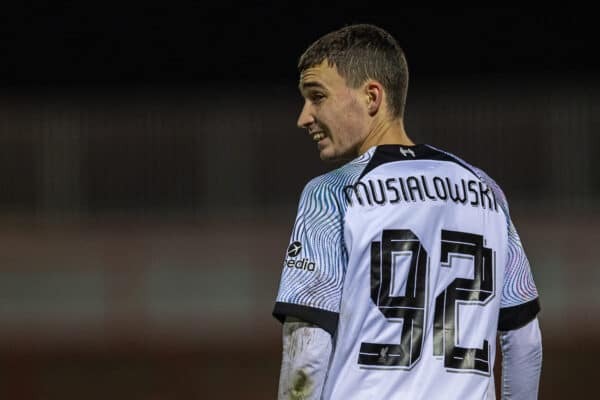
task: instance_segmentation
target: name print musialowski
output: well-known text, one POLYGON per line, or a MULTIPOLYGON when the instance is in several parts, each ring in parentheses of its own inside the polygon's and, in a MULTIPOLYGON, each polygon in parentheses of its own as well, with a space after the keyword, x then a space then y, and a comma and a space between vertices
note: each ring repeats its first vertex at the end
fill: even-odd
POLYGON ((482 182, 478 180, 469 180, 461 179, 455 182, 448 177, 429 177, 422 175, 384 179, 370 179, 363 181, 359 181, 352 185, 345 186, 343 190, 349 206, 366 206, 394 204, 405 202, 430 201, 451 202, 491 210, 498 212, 498 205, 494 193, 482 182))

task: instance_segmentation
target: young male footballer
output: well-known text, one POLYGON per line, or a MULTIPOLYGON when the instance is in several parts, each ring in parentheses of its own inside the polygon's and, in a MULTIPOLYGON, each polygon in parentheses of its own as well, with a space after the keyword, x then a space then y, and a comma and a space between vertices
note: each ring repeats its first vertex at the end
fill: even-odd
POLYGON ((342 167, 311 180, 304 188, 283 267, 281 281, 273 313, 283 324, 283 352, 278 399, 376 400, 495 399, 493 368, 498 334, 503 354, 501 389, 503 399, 537 399, 543 349, 537 315, 540 308, 530 266, 509 213, 507 201, 500 187, 482 171, 450 153, 426 144, 416 144, 405 134, 403 118, 408 82, 407 63, 402 49, 390 34, 374 25, 350 25, 321 37, 306 50, 299 60, 300 91, 305 101, 297 122, 316 143, 321 160, 348 160, 342 167))

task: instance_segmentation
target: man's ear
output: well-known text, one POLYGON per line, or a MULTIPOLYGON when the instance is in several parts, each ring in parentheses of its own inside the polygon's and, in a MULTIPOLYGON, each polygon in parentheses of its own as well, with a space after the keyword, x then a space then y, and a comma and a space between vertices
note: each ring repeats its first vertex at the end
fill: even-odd
POLYGON ((370 116, 374 116, 378 112, 382 105, 383 99, 383 87, 378 81, 371 80, 365 83, 365 90, 367 105, 367 110, 370 116))

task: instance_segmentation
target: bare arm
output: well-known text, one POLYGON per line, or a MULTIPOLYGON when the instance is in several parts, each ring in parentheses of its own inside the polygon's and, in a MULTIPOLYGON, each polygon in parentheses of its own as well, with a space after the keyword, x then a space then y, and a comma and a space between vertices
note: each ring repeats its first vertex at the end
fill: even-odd
POLYGON ((287 317, 283 327, 283 352, 278 394, 278 400, 320 400, 332 350, 332 341, 329 333, 315 325, 287 317))
POLYGON ((541 334, 537 318, 518 329, 504 332, 500 332, 500 340, 503 357, 502 366, 502 400, 529 400, 538 398, 539 381, 540 377, 542 361, 542 349, 541 334))

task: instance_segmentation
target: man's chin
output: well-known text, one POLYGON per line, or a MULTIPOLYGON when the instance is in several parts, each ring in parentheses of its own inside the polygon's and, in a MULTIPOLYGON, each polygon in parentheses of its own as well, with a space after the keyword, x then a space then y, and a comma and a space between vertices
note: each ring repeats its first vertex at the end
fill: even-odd
POLYGON ((319 152, 319 156, 322 161, 329 162, 334 162, 339 160, 339 157, 338 157, 327 149, 324 149, 319 152))
POLYGON ((325 162, 329 162, 333 163, 346 161, 352 159, 349 157, 345 157, 341 155, 328 152, 324 149, 324 150, 320 151, 319 156, 321 160, 325 162))

